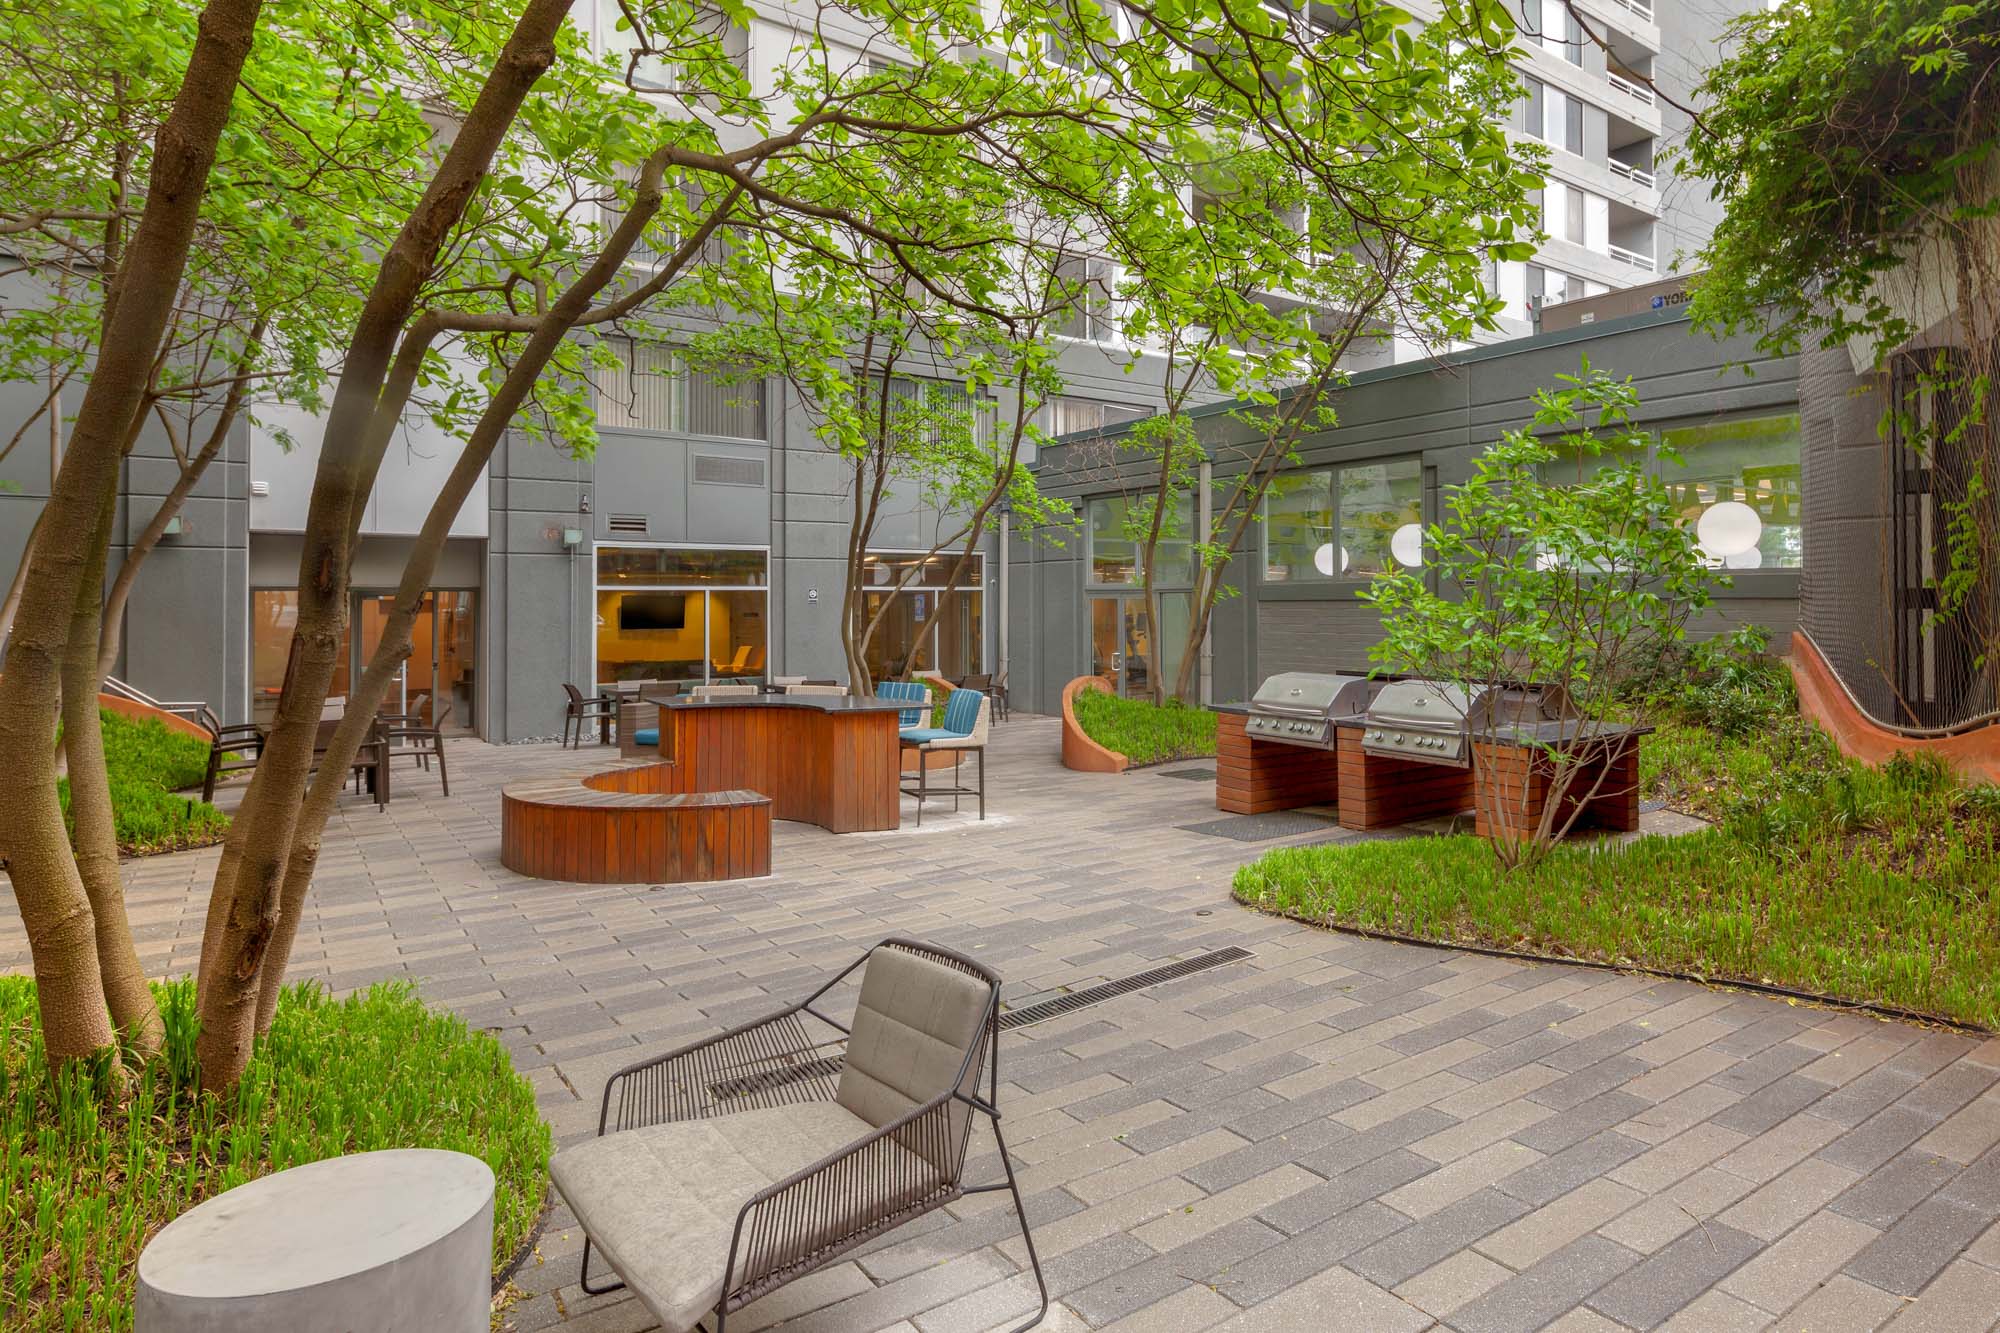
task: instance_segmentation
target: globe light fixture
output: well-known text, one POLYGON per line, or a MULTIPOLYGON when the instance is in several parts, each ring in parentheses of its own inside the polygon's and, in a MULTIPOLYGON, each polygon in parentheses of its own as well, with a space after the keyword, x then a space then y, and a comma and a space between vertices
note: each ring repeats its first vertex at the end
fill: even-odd
POLYGON ((1390 547, 1391 554, 1400 564, 1411 567, 1422 566, 1422 530, 1420 524, 1408 523, 1397 528, 1391 536, 1390 547))
POLYGON ((1742 570, 1758 569, 1763 564, 1763 558, 1761 550, 1754 546, 1748 550, 1725 556, 1723 562, 1726 568, 1742 570))
POLYGON ((1757 547, 1763 530, 1762 520, 1753 508, 1739 501, 1722 501, 1706 509, 1697 520, 1696 535, 1704 551, 1712 557, 1726 560, 1730 557, 1740 555, 1757 547))
MULTIPOLYGON (((1314 552, 1314 565, 1321 576, 1331 577, 1335 572, 1335 547, 1330 543, 1323 543, 1314 552)), ((1349 556, 1346 548, 1342 547, 1338 551, 1338 567, 1340 572, 1346 572, 1349 567, 1349 556)))

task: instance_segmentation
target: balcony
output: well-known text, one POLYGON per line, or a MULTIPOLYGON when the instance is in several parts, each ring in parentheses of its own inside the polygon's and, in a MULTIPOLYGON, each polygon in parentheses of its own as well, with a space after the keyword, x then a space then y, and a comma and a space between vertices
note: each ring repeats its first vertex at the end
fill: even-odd
POLYGON ((1606 251, 1612 261, 1649 273, 1656 272, 1656 262, 1653 256, 1628 249, 1615 244, 1609 244, 1606 251))
POLYGON ((1649 108, 1656 106, 1656 96, 1652 90, 1614 72, 1607 75, 1608 81, 1614 91, 1649 108))
POLYGON ((1654 7, 1648 0, 1610 0, 1608 1, 1628 11, 1643 21, 1650 23, 1654 21, 1654 7))
POLYGON ((1647 189, 1656 188, 1656 177, 1652 171, 1629 165, 1614 158, 1607 159, 1606 165, 1612 174, 1647 189))

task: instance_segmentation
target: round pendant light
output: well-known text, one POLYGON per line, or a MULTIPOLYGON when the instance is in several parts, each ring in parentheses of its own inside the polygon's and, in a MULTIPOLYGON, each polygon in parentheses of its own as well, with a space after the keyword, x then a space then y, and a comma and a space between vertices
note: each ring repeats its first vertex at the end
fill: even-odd
POLYGON ((1753 508, 1739 501, 1730 500, 1718 503, 1705 510, 1697 521, 1697 538, 1704 551, 1712 557, 1725 559, 1742 554, 1756 547, 1762 534, 1762 520, 1753 508))

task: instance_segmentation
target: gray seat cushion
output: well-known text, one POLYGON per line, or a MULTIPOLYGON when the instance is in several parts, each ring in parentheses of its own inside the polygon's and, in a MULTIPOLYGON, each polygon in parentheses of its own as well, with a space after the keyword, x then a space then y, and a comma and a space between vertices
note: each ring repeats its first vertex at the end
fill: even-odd
MULTIPOLYGON (((880 947, 868 958, 836 1099, 872 1125, 882 1127, 954 1087, 969 1051, 978 1041, 990 998, 989 985, 946 964, 892 947, 880 947)), ((957 1102, 952 1109, 952 1143, 961 1140, 968 1108, 957 1102)), ((962 1085, 968 1093, 975 1088, 982 1068, 976 1060, 962 1085)), ((934 1148, 924 1152, 936 1162, 934 1148)))
MULTIPOLYGON (((659 1125, 611 1134, 561 1150, 550 1163, 551 1177, 592 1242, 669 1333, 684 1333, 714 1309, 723 1292, 732 1235, 740 1209, 755 1193, 867 1137, 875 1128, 837 1102, 820 1102, 754 1110, 718 1118, 659 1125)), ((833 1231, 856 1224, 856 1218, 827 1218, 833 1231)))

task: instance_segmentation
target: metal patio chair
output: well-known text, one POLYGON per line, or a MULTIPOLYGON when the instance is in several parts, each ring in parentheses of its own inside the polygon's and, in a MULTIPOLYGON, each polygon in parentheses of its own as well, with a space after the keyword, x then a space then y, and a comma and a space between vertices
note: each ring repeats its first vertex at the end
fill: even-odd
POLYGON ((1049 1295, 998 1121, 998 976, 972 959, 930 945, 894 938, 882 942, 803 1001, 783 1011, 613 1074, 605 1086, 598 1138, 560 1151, 550 1163, 551 1177, 586 1233, 581 1284, 593 1296, 629 1286, 669 1333, 688 1333, 710 1314, 721 1333, 728 1314, 868 1241, 966 1194, 1004 1190, 1011 1194, 1040 1296, 1040 1310, 1014 1333, 1033 1328, 1048 1311, 1049 1295), (989 1116, 1006 1180, 967 1185, 963 1176, 973 1114, 989 1116), (842 1025, 815 1005, 859 968, 864 971, 852 1025, 842 1025), (595 1285, 589 1271, 595 1251, 622 1280, 595 1285), (832 1034, 815 1040, 808 1018, 832 1034), (989 1091, 980 1096, 981 1074, 989 1070, 989 1091))
POLYGON ((593 720, 598 721, 601 728, 616 719, 619 700, 604 695, 586 696, 572 683, 564 682, 563 687, 566 694, 563 745, 570 748, 573 727, 576 747, 580 748, 586 726, 593 720))

